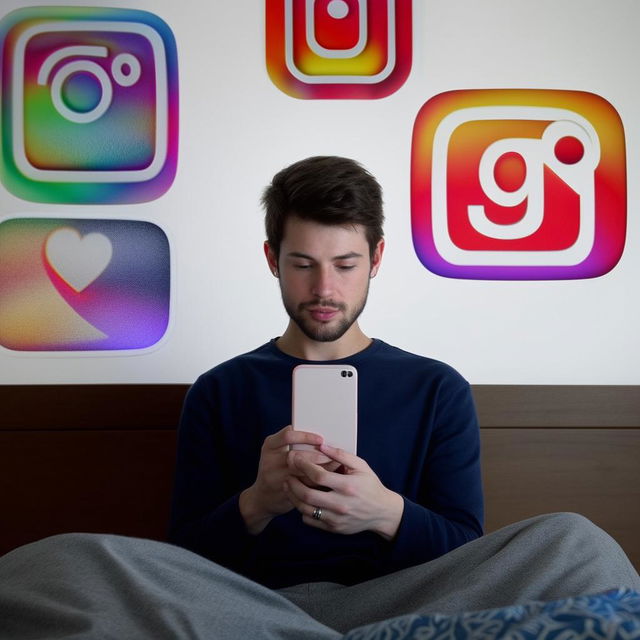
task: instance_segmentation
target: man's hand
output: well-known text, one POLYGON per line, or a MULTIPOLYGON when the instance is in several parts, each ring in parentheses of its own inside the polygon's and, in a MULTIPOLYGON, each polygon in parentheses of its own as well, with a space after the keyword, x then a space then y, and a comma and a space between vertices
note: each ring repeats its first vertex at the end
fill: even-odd
POLYGON ((322 444, 320 451, 340 465, 343 473, 330 470, 300 455, 299 451, 292 451, 288 454, 290 468, 303 473, 307 480, 303 483, 300 478, 290 475, 285 481, 286 494, 291 503, 300 511, 306 524, 341 534, 351 534, 366 530, 374 531, 386 539, 391 540, 397 532, 405 503, 400 495, 386 488, 364 460, 339 449, 322 444), (316 508, 323 510, 320 519, 313 518, 313 514, 316 508), (327 492, 313 487, 320 486, 331 490, 327 492))
MULTIPOLYGON (((249 532, 255 535, 261 532, 273 517, 289 511, 294 507, 283 488, 286 478, 292 473, 287 464, 287 457, 291 444, 307 444, 317 446, 322 444, 322 437, 316 434, 295 430, 289 425, 278 432, 266 438, 262 447, 256 480, 253 485, 241 493, 239 499, 239 509, 249 532)), ((321 464, 329 462, 328 458, 317 450, 297 451, 301 459, 313 463, 321 464)))

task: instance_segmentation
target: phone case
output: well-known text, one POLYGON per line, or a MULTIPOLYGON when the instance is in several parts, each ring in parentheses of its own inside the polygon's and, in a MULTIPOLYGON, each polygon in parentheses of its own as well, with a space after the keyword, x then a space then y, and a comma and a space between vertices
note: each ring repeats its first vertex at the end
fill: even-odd
MULTIPOLYGON (((358 385, 357 370, 352 365, 298 365, 293 371, 292 425, 294 429, 316 433, 323 436, 326 443, 355 454, 357 449, 357 397, 358 385)), ((311 445, 295 445, 294 448, 310 449, 311 445)))

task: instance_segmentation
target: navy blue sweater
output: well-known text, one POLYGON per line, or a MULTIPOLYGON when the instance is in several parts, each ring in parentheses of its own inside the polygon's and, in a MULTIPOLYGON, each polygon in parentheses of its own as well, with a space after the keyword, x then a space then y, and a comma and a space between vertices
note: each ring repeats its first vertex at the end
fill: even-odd
POLYGON ((370 531, 345 536, 305 526, 296 509, 274 518, 258 536, 249 535, 239 511, 237 496, 254 482, 264 438, 291 423, 292 368, 305 361, 281 353, 273 340, 255 350, 221 364, 200 376, 187 394, 180 426, 170 540, 274 589, 304 582, 325 581, 352 584, 433 559, 482 534, 483 507, 479 455, 479 430, 469 385, 454 369, 438 361, 414 355, 375 339, 364 351, 335 362, 354 365, 358 371, 358 455, 367 462, 386 487, 404 496, 404 510, 398 533, 391 542, 370 531))

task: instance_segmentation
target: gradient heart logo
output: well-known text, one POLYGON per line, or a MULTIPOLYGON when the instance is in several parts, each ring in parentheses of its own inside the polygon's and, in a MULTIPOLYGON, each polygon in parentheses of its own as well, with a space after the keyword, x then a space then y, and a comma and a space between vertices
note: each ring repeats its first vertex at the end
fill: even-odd
POLYGON ((14 351, 68 351, 81 352, 142 350, 157 344, 167 332, 170 316, 171 269, 168 238, 158 226, 144 221, 88 219, 16 218, 0 222, 0 345, 14 351))

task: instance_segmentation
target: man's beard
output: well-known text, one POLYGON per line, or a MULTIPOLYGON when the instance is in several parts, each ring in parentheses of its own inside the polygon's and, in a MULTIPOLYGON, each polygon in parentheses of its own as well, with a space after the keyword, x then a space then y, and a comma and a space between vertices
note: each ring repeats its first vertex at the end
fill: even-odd
POLYGON ((342 337, 356 321, 364 309, 368 295, 368 282, 367 289, 361 301, 354 308, 351 314, 347 313, 347 306, 341 303, 336 303, 330 299, 320 299, 301 303, 294 310, 281 289, 282 300, 286 311, 290 318, 309 339, 319 342, 333 342, 342 337), (342 318, 335 324, 316 322, 302 314, 309 307, 327 307, 333 309, 337 309, 342 313, 342 318))

